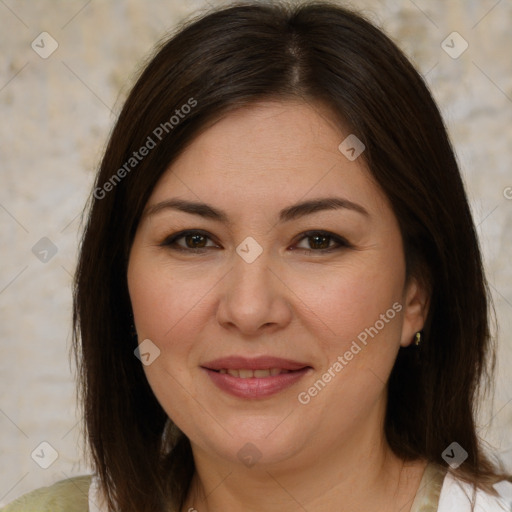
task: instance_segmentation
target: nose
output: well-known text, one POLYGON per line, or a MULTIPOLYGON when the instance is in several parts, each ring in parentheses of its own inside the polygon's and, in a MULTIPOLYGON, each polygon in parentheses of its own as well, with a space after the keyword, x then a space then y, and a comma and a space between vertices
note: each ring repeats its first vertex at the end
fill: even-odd
POLYGON ((271 268, 269 259, 265 255, 265 250, 260 257, 251 263, 245 261, 237 255, 235 259, 234 266, 223 281, 220 290, 221 296, 219 300, 217 311, 217 321, 225 328, 245 336, 254 336, 264 333, 270 333, 286 327, 290 323, 292 316, 292 310, 289 298, 290 291, 286 286, 283 279, 275 265, 271 268))

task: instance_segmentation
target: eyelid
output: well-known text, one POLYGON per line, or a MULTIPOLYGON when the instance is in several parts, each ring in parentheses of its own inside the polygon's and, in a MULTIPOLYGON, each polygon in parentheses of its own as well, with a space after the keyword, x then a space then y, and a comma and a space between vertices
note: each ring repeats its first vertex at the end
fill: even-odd
POLYGON ((317 235, 323 236, 331 238, 331 241, 335 243, 335 245, 326 249, 319 249, 295 248, 293 250, 305 251, 309 254, 319 253, 320 254, 325 253, 329 253, 333 252, 342 248, 349 248, 353 247, 345 238, 334 233, 328 231, 322 230, 308 230, 308 231, 301 233, 296 241, 294 241, 294 245, 310 237, 317 235))
POLYGON ((177 250, 185 252, 196 252, 212 248, 212 246, 209 246, 201 248, 189 248, 180 246, 176 244, 176 241, 187 236, 192 235, 201 235, 215 243, 216 243, 210 233, 200 229, 187 229, 172 234, 164 238, 164 240, 157 245, 164 247, 171 247, 177 250))
MULTIPOLYGON (((217 248, 219 244, 215 241, 211 234, 201 229, 187 229, 172 234, 168 236, 158 245, 164 247, 168 247, 174 250, 196 254, 204 254, 208 249, 217 248), (208 246, 195 248, 182 247, 175 242, 190 235, 199 235, 203 236, 217 245, 217 247, 208 246)), ((354 247, 345 238, 329 231, 317 229, 318 230, 310 230, 300 233, 293 243, 294 246, 306 239, 316 235, 328 237, 336 245, 323 249, 311 249, 299 247, 292 247, 291 250, 297 250, 305 252, 309 254, 320 254, 331 253, 342 248, 349 248, 354 247)))

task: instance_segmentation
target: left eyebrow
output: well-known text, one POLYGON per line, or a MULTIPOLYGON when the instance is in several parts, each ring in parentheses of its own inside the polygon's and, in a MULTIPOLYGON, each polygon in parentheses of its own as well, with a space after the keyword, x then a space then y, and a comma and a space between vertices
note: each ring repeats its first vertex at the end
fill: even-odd
POLYGON ((364 207, 358 204, 344 198, 334 197, 329 197, 327 198, 315 199, 299 203, 280 211, 279 218, 281 222, 287 222, 303 216, 315 213, 319 211, 326 210, 346 209, 355 211, 367 217, 371 216, 364 207))
MULTIPOLYGON (((325 210, 348 209, 359 213, 367 217, 371 216, 364 207, 347 199, 338 197, 328 197, 301 202, 283 209, 279 213, 279 222, 288 222, 304 216, 325 210)), ((206 203, 196 202, 175 198, 160 202, 147 208, 142 216, 151 216, 168 209, 173 209, 200 216, 206 218, 225 223, 229 223, 228 214, 206 203)))

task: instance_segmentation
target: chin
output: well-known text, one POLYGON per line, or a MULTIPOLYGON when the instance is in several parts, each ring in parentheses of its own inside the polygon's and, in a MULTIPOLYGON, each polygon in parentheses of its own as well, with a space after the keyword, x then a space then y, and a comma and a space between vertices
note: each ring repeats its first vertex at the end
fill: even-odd
POLYGON ((215 434, 211 431, 199 433, 198 444, 204 449, 227 461, 232 464, 245 466, 249 468, 274 466, 284 463, 301 451, 303 446, 307 446, 308 435, 304 430, 303 426, 289 422, 290 417, 285 422, 289 423, 284 427, 282 421, 286 418, 286 414, 278 418, 274 417, 247 416, 223 422, 222 426, 217 426, 215 434))

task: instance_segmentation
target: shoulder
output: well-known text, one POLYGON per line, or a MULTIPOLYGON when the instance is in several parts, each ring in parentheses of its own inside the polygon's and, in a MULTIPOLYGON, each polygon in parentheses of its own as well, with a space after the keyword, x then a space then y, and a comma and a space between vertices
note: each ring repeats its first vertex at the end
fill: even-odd
POLYGON ((512 483, 505 481, 493 485, 499 496, 494 496, 480 489, 475 492, 473 486, 456 478, 452 474, 447 473, 444 480, 440 495, 438 512, 451 512, 455 510, 459 512, 510 512, 512 509, 512 483), (471 506, 474 498, 474 510, 471 506))
POLYGON ((59 482, 51 486, 38 489, 22 496, 13 502, 2 508, 0 512, 88 512, 89 508, 88 501, 88 496, 92 475, 70 478, 59 482))

